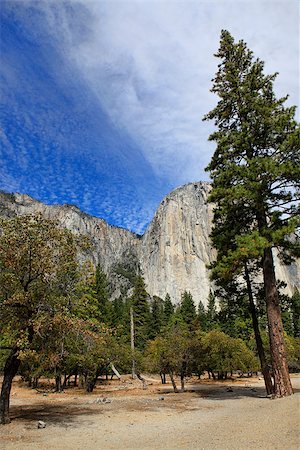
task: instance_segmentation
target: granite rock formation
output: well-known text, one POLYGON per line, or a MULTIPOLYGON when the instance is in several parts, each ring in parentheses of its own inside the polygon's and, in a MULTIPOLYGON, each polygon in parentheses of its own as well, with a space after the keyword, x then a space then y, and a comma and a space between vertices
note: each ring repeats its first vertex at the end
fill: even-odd
MULTIPOLYGON (((200 301, 206 303, 211 286, 207 265, 213 260, 215 253, 210 243, 209 236, 211 230, 212 216, 212 205, 206 203, 210 187, 209 183, 203 182, 197 182, 180 187, 167 195, 160 205, 151 223, 143 236, 139 236, 127 230, 111 226, 103 220, 86 214, 73 205, 45 205, 24 194, 0 194, 0 216, 5 217, 35 213, 40 213, 48 218, 57 220, 61 226, 65 227, 76 233, 87 236, 93 244, 86 257, 95 264, 100 263, 103 268, 109 275, 113 285, 114 296, 124 293, 130 288, 130 275, 139 265, 144 275, 148 291, 152 295, 163 297, 169 293, 174 303, 179 303, 182 291, 187 290, 191 292, 196 304, 200 301)), ((300 262, 287 267, 281 265, 277 258, 276 265, 277 277, 287 283, 286 293, 291 295, 295 286, 300 287, 300 262)))

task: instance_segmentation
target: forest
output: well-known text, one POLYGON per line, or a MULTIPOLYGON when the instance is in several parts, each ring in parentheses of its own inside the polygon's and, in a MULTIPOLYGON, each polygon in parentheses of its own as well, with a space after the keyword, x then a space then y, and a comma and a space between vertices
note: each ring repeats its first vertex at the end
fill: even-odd
MULTIPOLYGON (((237 371, 241 374, 260 370, 247 295, 242 290, 229 297, 218 297, 218 308, 215 294, 211 293, 206 308, 201 301, 197 309, 190 293, 184 291, 180 305, 174 306, 168 293, 164 299, 148 295, 142 274, 127 272, 132 284, 130 296, 111 299, 109 279, 99 265, 95 268, 89 263, 80 264, 77 255, 88 247, 89 243, 40 216, 23 216, 8 220, 2 220, 1 227, 4 232, 0 238, 1 259, 1 292, 2 297, 1 314, 1 367, 4 372, 1 401, 9 402, 9 391, 13 377, 18 373, 29 387, 38 388, 40 379, 47 378, 53 380, 55 390, 60 391, 70 385, 79 385, 88 392, 92 392, 99 378, 110 376, 115 369, 117 373, 132 373, 142 379, 142 373, 159 373, 164 384, 169 376, 175 392, 179 390, 174 377, 181 380, 180 390, 184 390, 184 379, 192 374, 199 376, 206 370, 212 379, 224 379, 237 371)), ((300 366, 300 295, 296 290, 292 298, 282 296, 281 300, 288 352, 288 363, 291 371, 298 371, 300 366)), ((268 343, 266 312, 262 298, 257 308, 259 325, 268 363, 271 364, 268 343)))

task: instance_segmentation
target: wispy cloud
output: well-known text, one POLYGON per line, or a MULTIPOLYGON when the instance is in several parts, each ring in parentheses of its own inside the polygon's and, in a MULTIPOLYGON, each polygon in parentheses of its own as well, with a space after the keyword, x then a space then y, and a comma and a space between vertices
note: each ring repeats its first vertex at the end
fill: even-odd
POLYGON ((213 106, 215 99, 209 92, 212 77, 216 69, 217 62, 213 56, 218 47, 219 36, 222 28, 228 28, 238 40, 243 38, 258 57, 266 61, 266 71, 280 71, 276 86, 278 93, 284 95, 289 92, 293 104, 299 104, 299 4, 297 0, 273 1, 235 1, 187 1, 182 2, 168 1, 116 1, 72 2, 75 9, 80 4, 84 19, 88 13, 90 26, 86 27, 82 40, 76 34, 66 8, 58 14, 55 8, 48 8, 49 23, 56 31, 58 23, 55 18, 59 17, 69 55, 70 61, 75 64, 101 104, 115 123, 126 130, 142 149, 144 154, 157 174, 178 183, 205 177, 203 169, 210 159, 212 148, 206 141, 212 125, 201 123, 202 116, 213 106))

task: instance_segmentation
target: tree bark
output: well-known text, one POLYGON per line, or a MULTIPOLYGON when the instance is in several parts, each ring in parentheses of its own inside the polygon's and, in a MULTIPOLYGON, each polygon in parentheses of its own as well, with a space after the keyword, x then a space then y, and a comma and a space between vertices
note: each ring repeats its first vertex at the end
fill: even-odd
POLYGON ((263 263, 263 273, 266 303, 270 344, 274 382, 273 393, 273 397, 276 398, 292 395, 293 391, 289 375, 283 329, 280 307, 275 274, 273 257, 271 248, 267 248, 264 250, 263 263))
POLYGON ((183 392, 185 391, 185 387, 184 374, 181 374, 180 378, 181 382, 181 391, 183 392))
POLYGON ((115 374, 119 380, 121 380, 121 376, 117 369, 116 368, 113 363, 111 363, 111 367, 113 374, 115 374))
POLYGON ((10 422, 9 415, 10 395, 11 391, 12 381, 16 374, 18 370, 20 365, 20 361, 18 358, 17 348, 15 347, 11 352, 7 359, 5 363, 4 371, 4 375, 2 385, 0 400, 0 424, 7 424, 10 422))
POLYGON ((135 350, 135 339, 134 324, 133 309, 131 306, 130 311, 130 321, 131 339, 131 343, 132 361, 132 379, 134 379, 136 378, 135 367, 135 354, 134 356, 135 350))
POLYGON ((136 372, 136 375, 139 380, 142 381, 143 385, 143 389, 147 389, 147 385, 146 381, 141 375, 139 372, 136 372))
POLYGON ((273 392, 273 386, 270 371, 266 359, 262 341, 257 317, 256 309, 254 301, 249 271, 247 263, 244 264, 245 274, 245 278, 247 287, 247 291, 249 300, 249 307, 252 319, 252 321, 255 337, 257 350, 260 362, 262 374, 263 374, 267 395, 271 395, 273 392))
POLYGON ((178 391, 175 381, 174 376, 172 372, 169 372, 170 377, 175 394, 176 393, 178 393, 178 391))
POLYGON ((185 360, 182 363, 181 371, 180 375, 181 385, 181 391, 184 392, 185 388, 185 383, 184 381, 187 369, 187 364, 185 360))
POLYGON ((56 375, 55 378, 55 392, 61 392, 62 390, 62 384, 61 375, 56 375))
POLYGON ((86 388, 86 392, 91 393, 93 392, 94 388, 96 383, 95 378, 89 378, 87 379, 86 388))
POLYGON ((63 389, 67 387, 67 385, 70 386, 70 379, 73 375, 73 373, 72 373, 68 375, 66 374, 64 374, 64 379, 62 387, 63 389))
POLYGON ((160 372, 161 382, 162 384, 166 384, 166 374, 164 372, 160 372))

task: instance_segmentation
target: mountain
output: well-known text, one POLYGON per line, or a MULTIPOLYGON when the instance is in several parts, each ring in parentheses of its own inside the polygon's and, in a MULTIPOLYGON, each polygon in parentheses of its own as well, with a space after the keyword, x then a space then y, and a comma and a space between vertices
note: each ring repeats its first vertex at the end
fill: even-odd
MULTIPOLYGON (((179 303, 182 291, 187 290, 191 292, 196 303, 201 301, 206 304, 211 285, 207 265, 215 258, 215 252, 210 243, 209 236, 212 224, 212 205, 206 203, 211 184, 204 182, 196 182, 179 187, 164 198, 159 207, 152 221, 142 237, 127 230, 109 225, 106 221, 86 214, 73 205, 46 205, 24 194, 14 194, 0 193, 0 216, 7 218, 23 214, 40 213, 50 219, 56 219, 60 225, 89 238, 92 246, 85 258, 92 260, 95 265, 99 262, 112 281, 115 296, 126 292, 131 286, 132 273, 140 267, 143 272, 148 292, 152 295, 163 297, 169 293, 174 303, 179 303)), ((295 286, 300 288, 300 262, 287 266, 283 266, 275 255, 277 277, 287 283, 286 293, 291 296, 295 286)))

